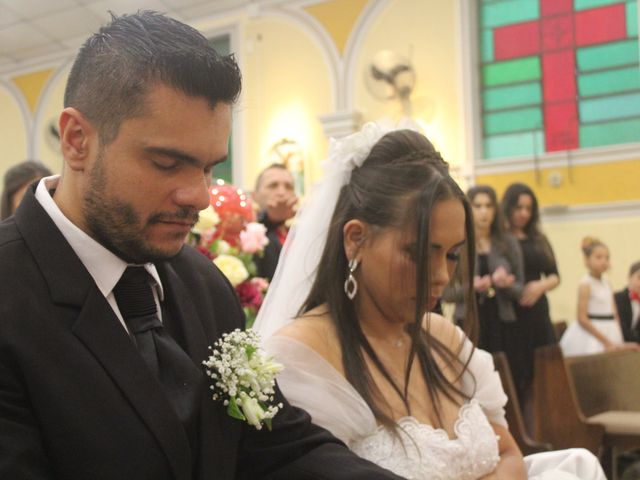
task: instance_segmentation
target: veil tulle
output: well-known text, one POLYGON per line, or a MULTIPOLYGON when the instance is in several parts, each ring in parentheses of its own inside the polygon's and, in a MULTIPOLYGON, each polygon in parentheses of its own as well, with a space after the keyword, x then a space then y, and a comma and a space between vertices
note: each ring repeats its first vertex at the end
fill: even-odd
POLYGON ((360 131, 340 139, 330 138, 328 158, 323 162, 324 177, 313 189, 299 211, 282 249, 276 271, 253 327, 265 340, 296 317, 300 308, 310 292, 327 238, 329 226, 341 189, 349 182, 353 169, 361 166, 374 145, 387 133, 393 129, 374 123, 366 123, 360 131))

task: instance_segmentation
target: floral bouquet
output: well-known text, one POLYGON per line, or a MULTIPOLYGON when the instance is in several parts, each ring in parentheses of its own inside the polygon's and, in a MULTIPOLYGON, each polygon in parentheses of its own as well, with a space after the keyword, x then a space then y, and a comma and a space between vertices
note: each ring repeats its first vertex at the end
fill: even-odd
POLYGON ((213 345, 212 354, 203 364, 207 367, 207 374, 212 380, 213 400, 222 400, 227 409, 227 413, 234 418, 245 421, 259 430, 265 425, 271 431, 271 420, 282 407, 282 403, 275 405, 268 405, 274 401, 275 376, 283 369, 282 365, 277 363, 259 347, 259 334, 253 330, 242 331, 238 329, 224 335, 213 345))
POLYGON ((200 213, 199 221, 192 230, 189 242, 194 245, 205 255, 212 260, 228 279, 236 290, 247 320, 247 329, 252 326, 269 284, 267 280, 257 276, 257 268, 253 257, 262 255, 269 240, 266 236, 266 226, 253 221, 254 215, 249 202, 242 190, 222 182, 217 184, 211 188, 211 205, 200 213))

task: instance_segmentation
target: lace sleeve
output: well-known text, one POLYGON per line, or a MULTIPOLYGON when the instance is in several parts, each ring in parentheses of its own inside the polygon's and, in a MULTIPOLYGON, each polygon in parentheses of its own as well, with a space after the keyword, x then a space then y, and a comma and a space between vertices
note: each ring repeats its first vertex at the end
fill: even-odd
POLYGON ((468 368, 462 379, 462 390, 468 395, 477 400, 488 419, 492 423, 508 427, 505 417, 505 407, 507 399, 498 373, 495 369, 492 355, 485 351, 475 348, 472 343, 458 327, 463 344, 460 355, 461 361, 466 361, 473 352, 468 368))
POLYGON ((358 393, 334 367, 313 350, 304 344, 289 337, 275 335, 264 341, 264 348, 286 367, 277 377, 280 388, 290 403, 307 411, 311 416, 314 423, 328 430, 350 447, 354 442, 376 430, 377 425, 371 410, 358 393))

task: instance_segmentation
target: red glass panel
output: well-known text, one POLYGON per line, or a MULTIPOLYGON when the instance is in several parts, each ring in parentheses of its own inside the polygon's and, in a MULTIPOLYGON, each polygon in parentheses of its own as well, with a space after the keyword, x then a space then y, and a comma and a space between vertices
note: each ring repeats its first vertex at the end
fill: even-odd
POLYGON ((576 12, 575 19, 575 36, 577 46, 582 46, 613 41, 626 38, 626 26, 625 3, 618 4, 576 12))
POLYGON ((576 93, 575 66, 574 50, 564 50, 543 55, 542 60, 543 88, 544 102, 552 102, 560 100, 575 99, 576 93))
POLYGON ((569 14, 542 19, 542 41, 544 50, 555 50, 561 48, 573 47, 573 16, 569 14))
POLYGON ((577 148, 579 144, 577 108, 575 100, 561 103, 549 104, 545 105, 544 111, 545 131, 545 143, 546 151, 553 151, 571 149, 577 148))
POLYGON ((540 48, 539 41, 539 21, 528 22, 500 27, 494 29, 494 60, 503 60, 517 57, 533 55, 539 53, 540 48))
POLYGON ((540 0, 540 10, 543 17, 557 14, 562 13, 567 13, 572 12, 573 8, 573 0, 540 0))

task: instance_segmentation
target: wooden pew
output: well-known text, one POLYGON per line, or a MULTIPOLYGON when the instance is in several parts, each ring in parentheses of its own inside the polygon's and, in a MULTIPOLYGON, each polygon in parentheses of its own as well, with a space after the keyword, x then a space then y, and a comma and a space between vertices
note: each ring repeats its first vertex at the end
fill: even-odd
POLYGON ((593 355, 565 358, 576 392, 580 407, 590 423, 603 425, 605 429, 603 444, 605 448, 605 464, 613 473, 613 478, 618 477, 615 469, 617 452, 640 448, 640 352, 625 350, 593 355))
POLYGON ((552 448, 550 444, 533 440, 526 430, 516 390, 510 368, 508 360, 504 352, 498 352, 493 354, 495 367, 500 376, 503 387, 508 398, 508 401, 505 408, 506 418, 510 431, 517 443, 521 451, 525 455, 551 450, 552 448))
POLYGON ((533 400, 535 420, 534 436, 536 440, 550 443, 554 449, 562 449, 576 447, 586 448, 595 454, 599 454, 603 439, 605 428, 601 425, 589 423, 581 410, 573 383, 570 378, 562 353, 558 345, 549 345, 536 349, 534 366, 535 372, 533 384, 533 400))
POLYGON ((549 442, 556 448, 583 447, 600 454, 605 468, 613 479, 617 479, 616 462, 618 451, 640 447, 640 352, 624 351, 578 357, 563 358, 560 347, 553 345, 536 349, 534 385, 534 407, 536 418, 536 438, 549 442))

